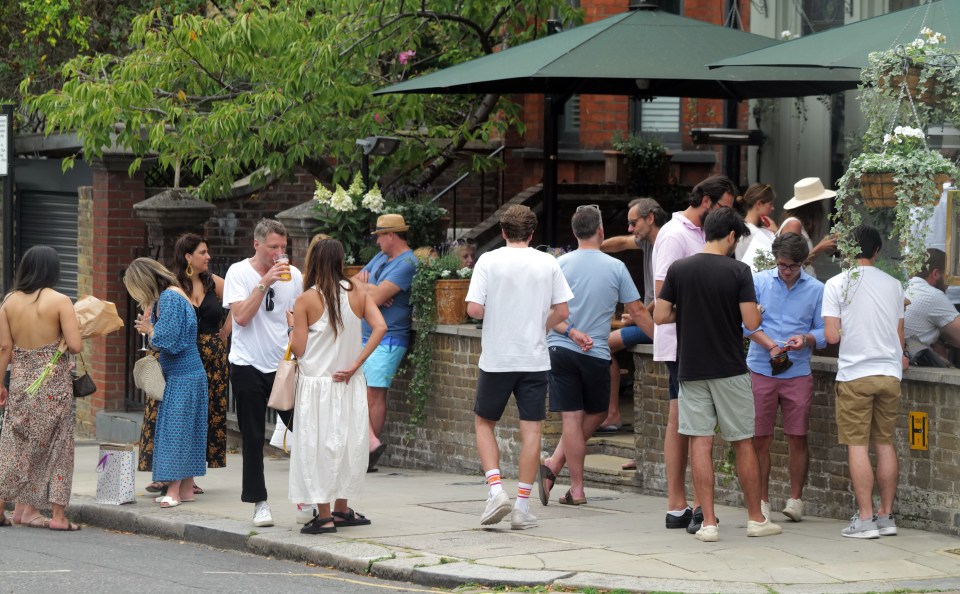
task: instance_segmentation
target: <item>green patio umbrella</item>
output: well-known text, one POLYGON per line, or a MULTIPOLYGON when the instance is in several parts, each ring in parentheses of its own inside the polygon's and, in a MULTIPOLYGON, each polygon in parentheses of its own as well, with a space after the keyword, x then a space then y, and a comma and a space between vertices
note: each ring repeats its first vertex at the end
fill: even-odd
POLYGON ((777 40, 663 12, 653 5, 641 4, 624 13, 549 36, 378 90, 374 94, 404 93, 459 94, 544 94, 543 188, 546 238, 551 243, 556 231, 558 128, 563 103, 573 94, 607 94, 640 97, 683 97, 737 100, 766 97, 792 97, 829 94, 856 88, 859 73, 809 68, 730 68, 723 71, 712 70, 706 65, 718 59, 776 45, 777 40))
POLYGON ((773 39, 661 11, 650 5, 642 5, 630 11, 552 35, 378 90, 374 94, 400 93, 479 94, 541 93, 568 96, 575 94, 604 94, 649 97, 663 96, 734 99, 820 95, 856 88, 856 74, 795 67, 712 70, 706 65, 726 56, 733 56, 780 44, 773 39))
POLYGON ((900 44, 908 44, 916 39, 924 26, 945 34, 947 47, 954 53, 960 53, 960 0, 942 0, 859 21, 765 48, 757 49, 741 55, 712 61, 711 66, 718 73, 737 67, 761 67, 818 68, 834 72, 848 69, 858 71, 868 65, 869 52, 885 50, 900 44))

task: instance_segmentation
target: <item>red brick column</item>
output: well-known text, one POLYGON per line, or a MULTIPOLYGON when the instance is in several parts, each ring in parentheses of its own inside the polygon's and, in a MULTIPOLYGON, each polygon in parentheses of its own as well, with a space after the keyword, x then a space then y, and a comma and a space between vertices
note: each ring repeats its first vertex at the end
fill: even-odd
MULTIPOLYGON (((81 229, 80 237, 92 236, 90 266, 88 271, 81 270, 81 275, 89 274, 93 296, 115 303, 122 319, 127 319, 127 293, 122 282, 122 271, 140 252, 146 244, 146 227, 135 215, 132 205, 146 199, 143 172, 136 173, 131 177, 127 173, 130 162, 129 158, 113 157, 93 162, 93 186, 89 220, 80 220, 80 225, 90 225, 92 232, 88 235, 81 229)), ((78 424, 94 423, 97 411, 123 411, 127 386, 126 361, 128 348, 125 329, 104 337, 88 339, 85 346, 87 362, 98 388, 97 392, 88 398, 84 412, 78 407, 78 424)))

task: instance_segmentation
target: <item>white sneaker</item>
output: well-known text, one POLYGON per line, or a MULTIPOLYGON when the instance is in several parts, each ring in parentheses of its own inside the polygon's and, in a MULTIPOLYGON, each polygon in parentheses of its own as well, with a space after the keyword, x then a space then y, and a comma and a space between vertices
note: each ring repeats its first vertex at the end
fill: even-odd
POLYGON ((760 503, 761 512, 765 517, 769 518, 770 514, 770 503, 767 501, 761 500, 760 503))
POLYGON ((502 520, 505 516, 511 512, 512 507, 509 497, 505 492, 502 491, 495 496, 488 498, 486 506, 481 518, 481 525, 487 525, 496 524, 502 520))
POLYGON ((296 507, 297 508, 296 517, 296 522, 301 525, 304 525, 308 523, 318 516, 317 506, 313 504, 302 503, 298 503, 296 507))
POLYGON ((266 501, 263 501, 256 504, 253 521, 254 526, 259 527, 269 527, 274 525, 270 507, 266 501))
POLYGON ((696 532, 695 537, 702 542, 717 542, 719 539, 719 533, 718 526, 714 525, 701 525, 701 528, 696 532))
POLYGON ((759 522, 748 520, 747 525, 747 537, 761 537, 781 534, 783 530, 781 526, 772 522, 768 517, 765 517, 765 522, 759 522))
POLYGON ((802 518, 804 507, 802 500, 798 499, 789 498, 782 512, 786 517, 795 522, 800 522, 802 518))
POLYGON ((522 530, 537 527, 537 519, 531 512, 522 510, 515 507, 510 514, 511 529, 516 530, 522 530))

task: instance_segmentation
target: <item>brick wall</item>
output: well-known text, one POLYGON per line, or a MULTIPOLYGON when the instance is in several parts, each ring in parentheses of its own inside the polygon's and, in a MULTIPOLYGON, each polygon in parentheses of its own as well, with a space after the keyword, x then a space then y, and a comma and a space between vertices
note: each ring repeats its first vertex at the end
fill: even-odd
MULTIPOLYGON (((960 535, 960 409, 955 405, 960 391, 960 370, 911 370, 905 373, 901 411, 895 438, 900 461, 900 479, 895 509, 902 526, 960 535), (907 413, 914 410, 930 414, 929 451, 910 450, 907 440, 907 413)), ((471 326, 441 326, 432 337, 437 352, 432 368, 436 392, 427 407, 426 421, 405 439, 410 405, 403 401, 408 377, 398 376, 388 396, 388 415, 384 438, 390 445, 384 456, 390 465, 415 469, 482 474, 474 443, 474 416, 472 410, 480 346, 480 331, 471 326)), ((834 359, 814 357, 815 390, 809 434, 811 460, 808 484, 803 498, 809 514, 846 520, 855 509, 844 447, 837 444, 833 394, 836 365, 834 359)), ((652 361, 651 346, 633 348, 636 371, 634 399, 636 451, 639 469, 633 489, 652 495, 664 495, 666 490, 662 452, 663 434, 668 408, 666 366, 652 361)), ((496 434, 501 451, 501 469, 506 477, 515 478, 520 443, 515 407, 509 405, 496 434)), ((778 427, 772 450, 771 498, 775 510, 789 495, 785 438, 778 427)), ((741 506, 741 495, 735 474, 717 471, 717 502, 741 506)), ((544 448, 555 443, 560 424, 550 415, 543 429, 544 448)), ((720 468, 730 447, 718 437, 714 453, 715 467, 720 468)))

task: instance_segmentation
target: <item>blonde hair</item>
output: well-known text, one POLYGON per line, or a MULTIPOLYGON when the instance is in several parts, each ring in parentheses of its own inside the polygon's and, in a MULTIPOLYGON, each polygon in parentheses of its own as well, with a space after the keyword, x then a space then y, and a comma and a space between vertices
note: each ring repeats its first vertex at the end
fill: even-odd
MULTIPOLYGON (((305 271, 310 269, 311 258, 311 254, 315 245, 322 240, 331 239, 329 235, 322 233, 317 233, 312 238, 306 250, 303 270, 305 271)), ((305 285, 304 290, 310 287, 305 285)))
POLYGON ((431 260, 436 258, 436 251, 433 247, 429 246, 422 246, 413 251, 414 256, 416 257, 418 261, 426 261, 431 260))
POLYGON ((126 288, 133 299, 139 303, 142 308, 146 309, 158 301, 161 292, 171 286, 178 286, 177 280, 173 273, 157 261, 149 258, 141 257, 133 261, 127 268, 124 274, 123 281, 126 288))

